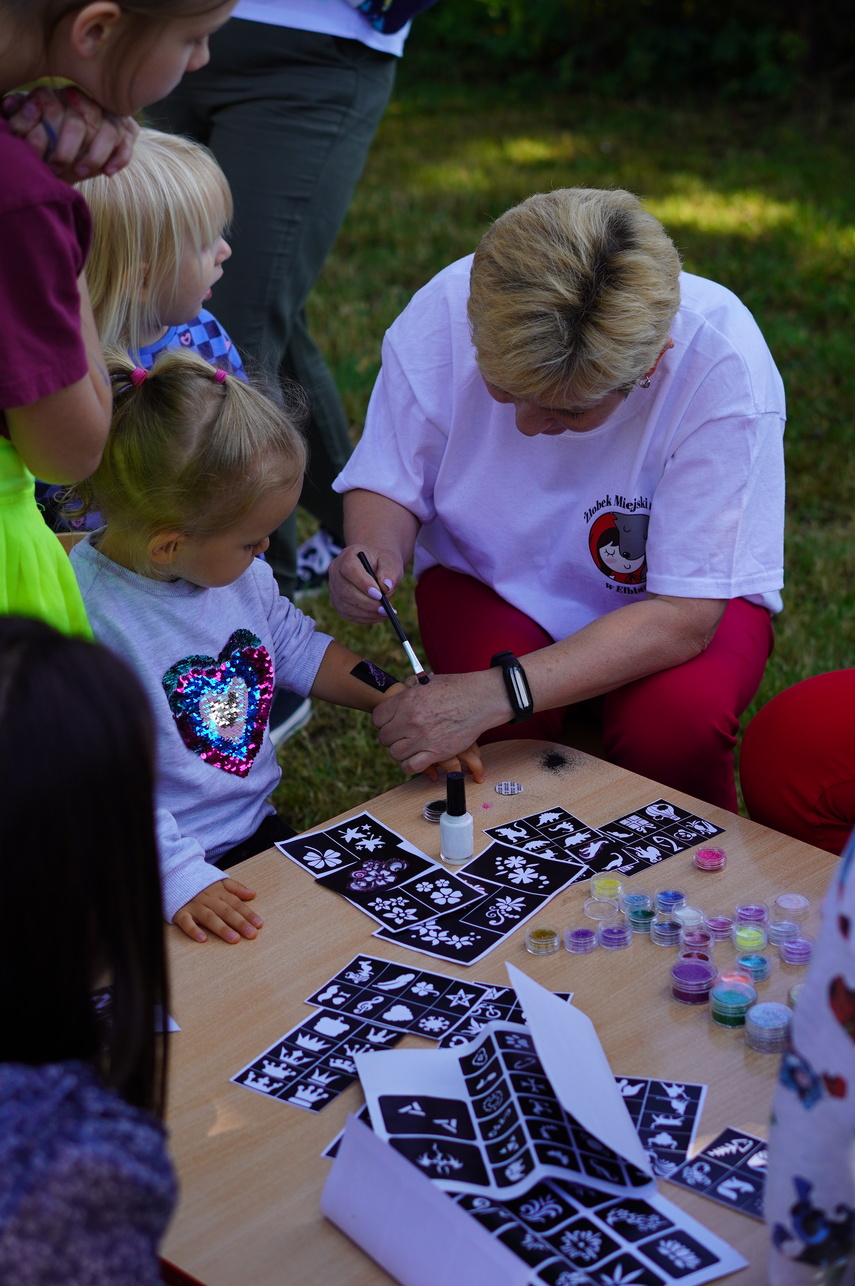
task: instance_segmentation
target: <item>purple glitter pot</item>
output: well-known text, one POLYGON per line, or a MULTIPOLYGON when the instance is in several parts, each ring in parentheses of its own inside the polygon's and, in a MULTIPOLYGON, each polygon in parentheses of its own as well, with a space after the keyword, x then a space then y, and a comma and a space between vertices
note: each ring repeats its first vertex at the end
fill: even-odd
POLYGON ((712 962, 691 958, 680 958, 671 968, 671 992, 673 997, 682 1003, 692 1005, 702 1005, 707 1003, 710 992, 717 979, 717 971, 712 962))
POLYGON ((729 940, 734 921, 732 916, 722 911, 708 912, 705 917, 705 926, 712 934, 715 941, 722 941, 729 940))
POLYGON ((764 903, 752 902, 744 904, 737 904, 735 908, 735 922, 740 923, 749 923, 761 926, 767 925, 769 920, 769 907, 764 903))
POLYGON ((576 954, 586 954, 596 950, 598 944, 596 930, 585 926, 567 926, 564 931, 564 946, 567 951, 576 954))
POLYGON ((684 927, 681 934, 681 947, 683 951, 688 952, 700 951, 711 954, 714 948, 715 940, 714 936, 710 930, 703 926, 684 927))
POLYGON ((623 915, 601 922, 597 930, 597 937, 601 947, 608 950, 617 950, 624 949, 630 946, 632 941, 632 930, 623 915))
POLYGON ((807 965, 810 961, 812 955, 813 945, 809 939, 799 937, 783 940, 779 945, 780 956, 782 960, 789 964, 802 965, 807 965))

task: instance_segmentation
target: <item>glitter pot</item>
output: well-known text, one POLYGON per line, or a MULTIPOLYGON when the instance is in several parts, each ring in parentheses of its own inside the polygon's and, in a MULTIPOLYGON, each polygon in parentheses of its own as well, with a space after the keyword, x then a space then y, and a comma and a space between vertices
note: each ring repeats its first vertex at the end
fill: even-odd
POLYGON ((769 922, 769 907, 764 903, 752 902, 744 904, 736 904, 734 916, 737 923, 747 923, 764 926, 769 922))
POLYGON ((770 920, 767 929, 769 941, 775 945, 779 945, 782 941, 800 936, 800 928, 797 922, 789 920, 770 920))
POLYGON ((812 955, 813 945, 810 940, 800 937, 786 939, 780 943, 779 948, 781 959, 789 964, 804 965, 809 963, 812 955))
POLYGON ((718 871, 725 868, 727 860, 726 853, 721 848, 701 848, 696 851, 693 860, 695 867, 702 871, 718 871))
POLYGON ((704 912, 698 908, 687 905, 682 905, 674 909, 672 913, 674 918, 685 928, 699 926, 704 923, 704 912))
POLYGON ((617 902, 604 899, 590 898, 585 901, 583 908, 585 916, 595 920, 609 920, 619 915, 617 902))
POLYGON ((657 945, 669 947, 678 947, 680 940, 681 926, 678 921, 667 915, 656 916, 650 923, 650 938, 657 945))
POLYGON ((724 941, 730 939, 733 923, 733 917, 723 912, 712 912, 706 914, 704 923, 707 929, 716 941, 724 941))
POLYGON ((784 1051, 787 1046, 788 1031, 793 1012, 789 1006, 773 1002, 764 1002, 750 1006, 745 1017, 745 1039, 750 1048, 762 1053, 776 1053, 784 1051))
POLYGON ((681 945, 684 951, 701 951, 711 953, 714 948, 715 939, 710 930, 703 926, 691 926, 682 928, 681 937, 681 945))
POLYGON ((428 822, 438 823, 442 814, 446 811, 447 804, 445 799, 438 799, 426 803, 423 809, 423 816, 428 822))
POLYGON ((630 947, 632 940, 632 930, 624 917, 620 916, 615 918, 603 921, 598 927, 597 936, 600 946, 608 950, 618 950, 630 947))
POLYGON ((627 915, 638 909, 652 909, 653 905, 653 900, 650 895, 639 891, 622 892, 619 901, 620 907, 627 915))
POLYGON ((679 959, 700 960, 711 962, 713 957, 711 950, 699 949, 693 950, 680 950, 679 955, 679 959))
POLYGON ((657 911, 663 913, 668 913, 679 907, 687 904, 687 896, 684 892, 674 889, 660 889, 655 892, 654 903, 657 911))
POLYGON ((732 1028, 743 1027, 747 1010, 757 1000, 757 993, 754 987, 747 983, 719 981, 711 990, 709 994, 710 1013, 713 1021, 719 1025, 732 1028))
POLYGON ((802 921, 807 915, 810 908, 810 902, 808 898, 796 893, 784 893, 775 898, 775 907, 789 920, 802 921))
POLYGON ((728 984, 739 983, 743 983, 750 986, 753 981, 751 975, 743 970, 738 970, 735 966, 733 970, 721 973, 719 977, 719 982, 728 984))
POLYGON ((622 883, 620 879, 612 875, 596 875, 591 878, 590 885, 590 891, 592 898, 599 900, 609 900, 617 903, 621 897, 622 883))
POLYGON ((648 908, 637 908, 630 912, 628 916, 628 922, 633 933, 649 935, 650 927, 656 915, 655 910, 652 907, 648 908))
POLYGON ((765 927, 751 923, 734 923, 731 935, 732 944, 738 952, 754 952, 761 951, 768 941, 765 927))
POLYGON ((539 928, 531 927, 526 930, 525 939, 526 950, 533 955, 548 955, 557 951, 562 943, 557 930, 550 928, 539 928))
POLYGON ((741 971, 747 971, 755 982, 765 981, 769 976, 771 971, 771 964, 768 956, 757 953, 749 952, 740 954, 736 961, 736 968, 741 971))
POLYGON ((567 951, 576 954, 586 954, 595 950, 598 945, 596 929, 583 926, 568 926, 564 931, 564 946, 567 951))
POLYGON ((671 992, 673 997, 682 1003, 693 1005, 707 1004, 710 991, 717 978, 717 971, 711 962, 693 958, 687 959, 681 958, 671 967, 671 992))
POLYGON ((793 985, 788 992, 788 1004, 793 1008, 795 1008, 797 1001, 803 990, 805 984, 801 982, 793 985))

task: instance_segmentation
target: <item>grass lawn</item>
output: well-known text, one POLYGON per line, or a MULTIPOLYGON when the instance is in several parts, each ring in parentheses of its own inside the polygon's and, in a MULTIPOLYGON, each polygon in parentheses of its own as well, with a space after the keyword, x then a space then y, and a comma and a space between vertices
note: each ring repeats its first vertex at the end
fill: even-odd
MULTIPOLYGON (((527 103, 504 102, 501 93, 407 85, 404 59, 397 93, 384 120, 337 246, 309 303, 313 330, 339 383, 357 441, 378 364, 382 333, 421 285, 448 262, 472 251, 489 220, 533 192, 561 186, 623 186, 637 193, 664 223, 680 249, 686 270, 717 280, 739 295, 756 316, 780 368, 788 391, 788 487, 786 611, 776 620, 776 648, 753 711, 788 685, 815 673, 855 664, 855 551, 852 536, 855 490, 852 420, 855 409, 855 217, 855 176, 851 156, 851 111, 823 121, 788 118, 779 109, 750 106, 684 110, 568 96, 527 103)), ((292 825, 302 829, 401 781, 400 772, 376 741, 367 716, 316 704, 314 719, 280 754, 284 777, 274 801, 292 825)), ((389 626, 357 627, 340 620, 324 595, 303 605, 322 626, 353 648, 403 674, 400 650, 389 626)), ((395 594, 401 619, 417 641, 410 585, 395 594)))

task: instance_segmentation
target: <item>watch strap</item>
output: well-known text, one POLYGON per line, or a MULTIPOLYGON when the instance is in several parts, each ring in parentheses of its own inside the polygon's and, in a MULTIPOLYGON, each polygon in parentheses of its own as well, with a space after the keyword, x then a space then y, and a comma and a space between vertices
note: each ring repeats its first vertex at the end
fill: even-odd
POLYGON ((529 719, 534 712, 533 700, 525 671, 518 658, 510 651, 494 654, 491 660, 491 667, 501 667, 506 690, 513 712, 512 723, 517 724, 529 719))

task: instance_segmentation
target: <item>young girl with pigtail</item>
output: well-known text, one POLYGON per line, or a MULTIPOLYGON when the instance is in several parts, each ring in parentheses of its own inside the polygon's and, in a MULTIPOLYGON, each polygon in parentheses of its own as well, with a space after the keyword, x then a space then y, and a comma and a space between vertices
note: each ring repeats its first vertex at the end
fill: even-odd
MULTIPOLYGON (((301 412, 285 412, 255 388, 185 351, 162 352, 149 373, 121 353, 110 360, 115 415, 100 467, 75 490, 82 510, 98 509, 106 525, 75 546, 72 561, 96 637, 126 659, 140 676, 153 708, 158 731, 158 827, 165 916, 196 941, 206 941, 205 929, 230 942, 254 937, 262 921, 249 906, 255 893, 222 871, 292 832, 278 821, 268 800, 281 775, 266 727, 276 686, 370 712, 398 682, 315 628, 315 623, 280 595, 269 566, 256 556, 267 549, 270 534, 293 510, 299 497, 306 452, 297 424, 301 412)), ((460 757, 479 780, 483 773, 475 746, 460 757)))

